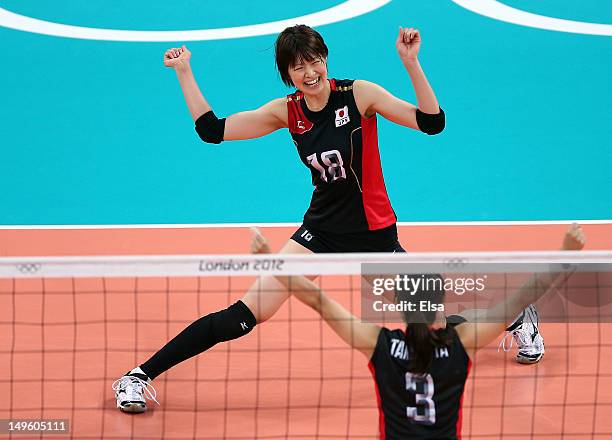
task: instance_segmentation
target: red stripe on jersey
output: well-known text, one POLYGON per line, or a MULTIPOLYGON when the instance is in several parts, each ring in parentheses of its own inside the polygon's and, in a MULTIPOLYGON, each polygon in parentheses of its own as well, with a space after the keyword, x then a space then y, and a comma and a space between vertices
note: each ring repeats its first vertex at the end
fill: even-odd
POLYGON ((336 81, 335 79, 328 79, 328 81, 330 85, 331 91, 335 91, 337 90, 336 81))
POLYGON ((311 130, 314 124, 308 120, 304 113, 300 103, 303 98, 303 92, 298 92, 287 96, 288 124, 289 133, 302 134, 311 130))
POLYGON ((364 208, 369 230, 375 230, 384 228, 390 226, 396 222, 395 214, 392 208, 387 194, 383 176, 378 146, 377 125, 376 115, 366 119, 361 117, 362 129, 362 196, 364 208))
MULTIPOLYGON (((462 416, 463 400, 465 392, 465 385, 461 396, 460 401, 458 413, 458 417, 456 427, 456 432, 457 440, 461 440, 462 438, 462 416)), ((469 359, 467 369, 466 382, 470 372, 472 364, 471 359, 469 359)))
POLYGON ((368 365, 374 380, 377 400, 378 407, 379 413, 379 422, 380 440, 385 440, 386 436, 385 429, 385 422, 384 413, 382 408, 382 404, 379 390, 378 385, 376 378, 375 368, 371 360, 368 365))

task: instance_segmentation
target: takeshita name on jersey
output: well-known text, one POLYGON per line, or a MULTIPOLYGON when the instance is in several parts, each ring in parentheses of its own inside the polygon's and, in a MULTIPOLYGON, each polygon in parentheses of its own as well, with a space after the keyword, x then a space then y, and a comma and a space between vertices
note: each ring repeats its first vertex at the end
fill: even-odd
MULTIPOLYGON (((409 360, 409 351, 406 345, 406 341, 400 339, 392 338, 389 352, 391 356, 403 360, 409 360)), ((449 358, 450 356, 449 350, 447 346, 443 346, 434 348, 434 356, 436 359, 445 358, 449 358)))
POLYGON ((276 258, 274 259, 266 259, 248 260, 250 259, 238 260, 231 259, 223 260, 201 260, 199 263, 199 272, 216 272, 218 273, 231 271, 242 272, 258 272, 282 270, 285 260, 276 258))

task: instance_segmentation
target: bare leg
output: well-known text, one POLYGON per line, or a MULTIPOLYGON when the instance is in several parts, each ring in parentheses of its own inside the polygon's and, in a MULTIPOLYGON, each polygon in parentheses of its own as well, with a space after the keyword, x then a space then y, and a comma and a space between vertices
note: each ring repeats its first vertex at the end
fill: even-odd
MULTIPOLYGON (((286 288, 277 280, 273 277, 269 276, 259 277, 242 298, 242 302, 249 308, 255 317, 258 324, 270 319, 288 298, 290 295, 286 288)), ((289 240, 278 253, 281 254, 295 254, 299 253, 306 254, 311 254, 311 251, 293 240, 289 240)))
MULTIPOLYGON (((243 336, 249 333, 257 323, 263 322, 272 316, 289 296, 287 291, 282 284, 272 277, 262 277, 248 290, 243 299, 225 309, 204 316, 193 322, 139 367, 148 379, 153 379, 178 363, 204 352, 218 343, 232 340, 243 336)), ((281 253, 311 253, 308 249, 291 240, 282 248, 281 253)))

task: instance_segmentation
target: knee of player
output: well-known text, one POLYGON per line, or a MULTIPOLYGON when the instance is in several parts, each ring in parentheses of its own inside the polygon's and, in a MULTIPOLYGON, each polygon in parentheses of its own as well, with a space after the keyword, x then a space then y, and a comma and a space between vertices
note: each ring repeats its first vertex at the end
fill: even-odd
POLYGON ((251 311, 242 301, 238 301, 227 308, 214 314, 213 319, 212 327, 218 342, 229 341, 240 337, 250 332, 254 328, 257 323, 256 319, 251 311))

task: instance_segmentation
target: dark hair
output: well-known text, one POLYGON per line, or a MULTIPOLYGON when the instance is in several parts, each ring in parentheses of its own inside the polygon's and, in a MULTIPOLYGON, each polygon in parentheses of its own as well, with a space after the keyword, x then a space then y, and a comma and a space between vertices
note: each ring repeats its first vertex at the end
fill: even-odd
POLYGON ((417 305, 417 311, 404 311, 404 319, 407 325, 405 337, 409 355, 409 371, 416 374, 423 374, 427 372, 433 359, 435 348, 448 345, 452 342, 455 330, 450 325, 446 328, 433 330, 429 328, 435 319, 436 310, 419 311, 419 306, 422 300, 434 304, 444 304, 444 278, 438 274, 420 274, 418 275, 405 275, 414 284, 418 283, 418 288, 413 291, 396 291, 396 302, 407 301, 417 305))
POLYGON ((275 57, 276 65, 282 80, 288 87, 293 85, 288 73, 288 69, 299 61, 304 60, 309 62, 319 58, 327 59, 328 53, 328 49, 323 39, 319 33, 311 27, 304 25, 296 25, 283 30, 278 36, 275 45, 275 57))

